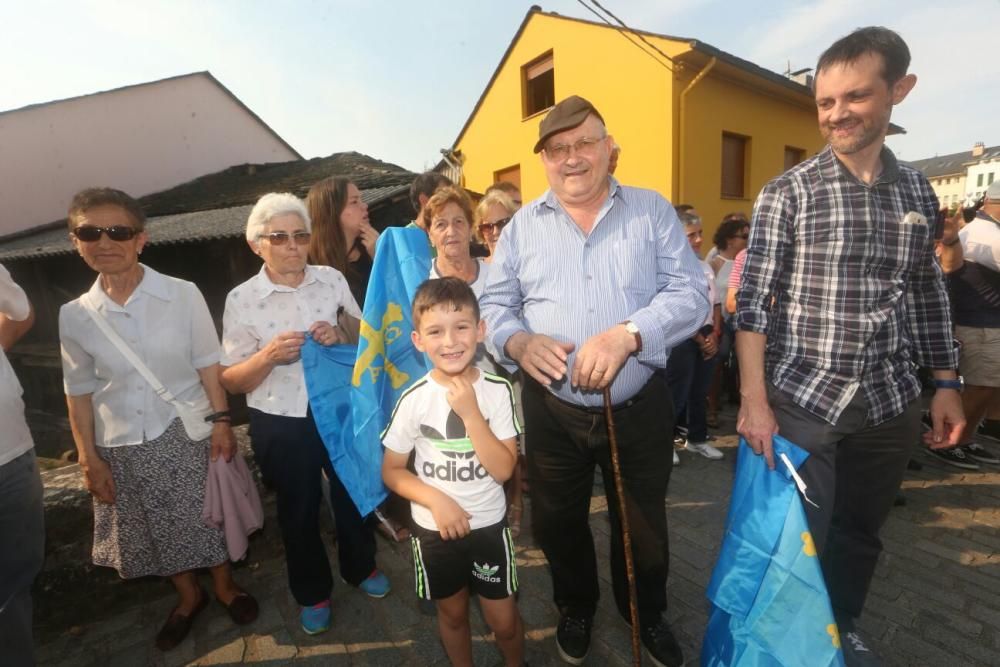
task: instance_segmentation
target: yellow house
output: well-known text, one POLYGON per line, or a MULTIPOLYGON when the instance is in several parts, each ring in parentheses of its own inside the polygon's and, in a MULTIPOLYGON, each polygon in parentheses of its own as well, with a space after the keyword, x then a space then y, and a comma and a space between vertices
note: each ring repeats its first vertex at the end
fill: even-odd
POLYGON ((818 131, 813 96, 808 87, 696 40, 636 31, 621 31, 608 25, 562 16, 531 7, 446 158, 464 187, 480 192, 498 180, 510 180, 520 187, 526 201, 543 193, 547 186, 539 157, 532 152, 541 119, 555 102, 575 93, 589 99, 599 109, 621 152, 616 176, 624 183, 657 190, 673 202, 693 204, 704 219, 708 239, 726 212, 741 211, 749 215, 757 193, 768 180, 821 149, 824 144, 818 131))

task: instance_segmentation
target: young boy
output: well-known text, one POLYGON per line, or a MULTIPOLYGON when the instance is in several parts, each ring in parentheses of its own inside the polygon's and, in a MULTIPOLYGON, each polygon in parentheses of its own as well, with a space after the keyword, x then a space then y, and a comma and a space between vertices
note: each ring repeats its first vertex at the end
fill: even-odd
POLYGON ((415 531, 411 538, 418 597, 436 601, 441 639, 453 666, 473 665, 468 609, 470 589, 480 596, 481 608, 508 666, 522 666, 524 649, 523 628, 514 596, 517 586, 513 541, 505 522, 506 503, 502 483, 510 477, 517 460, 516 438, 521 431, 513 412, 513 394, 510 384, 502 378, 484 373, 473 366, 477 345, 485 339, 485 323, 480 320, 479 307, 471 288, 459 278, 426 280, 418 289, 413 302, 414 331, 411 338, 417 349, 427 354, 434 368, 401 396, 381 440, 386 448, 382 471, 386 486, 411 502, 415 531), (408 454, 415 449, 415 475, 407 469, 408 454))

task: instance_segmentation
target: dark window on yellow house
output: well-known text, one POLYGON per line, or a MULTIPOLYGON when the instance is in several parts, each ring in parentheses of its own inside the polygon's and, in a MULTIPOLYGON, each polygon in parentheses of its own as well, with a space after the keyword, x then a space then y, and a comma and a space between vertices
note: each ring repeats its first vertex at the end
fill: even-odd
POLYGON ((789 146, 785 146, 784 153, 784 170, 786 171, 805 160, 805 150, 789 146))
POLYGON ((725 198, 745 198, 746 180, 747 153, 750 141, 749 137, 723 132, 722 139, 721 196, 725 198))
POLYGON ((555 105, 553 53, 551 51, 522 66, 522 113, 525 118, 555 105))
POLYGON ((521 188, 521 172, 519 164, 494 172, 494 183, 503 181, 511 183, 520 190, 521 188))

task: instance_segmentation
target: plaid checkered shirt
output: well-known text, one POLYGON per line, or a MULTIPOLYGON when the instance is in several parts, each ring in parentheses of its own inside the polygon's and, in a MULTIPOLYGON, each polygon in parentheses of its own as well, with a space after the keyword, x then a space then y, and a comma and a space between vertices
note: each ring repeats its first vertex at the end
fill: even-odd
POLYGON ((755 203, 745 265, 737 298, 736 329, 767 335, 766 366, 768 380, 802 407, 833 425, 859 389, 867 402, 869 424, 879 424, 899 414, 921 393, 916 366, 934 369, 958 369, 958 354, 953 343, 948 297, 942 272, 934 255, 933 225, 939 202, 924 176, 908 166, 899 164, 890 150, 882 148, 883 171, 874 184, 866 185, 849 173, 828 147, 767 184, 755 203))

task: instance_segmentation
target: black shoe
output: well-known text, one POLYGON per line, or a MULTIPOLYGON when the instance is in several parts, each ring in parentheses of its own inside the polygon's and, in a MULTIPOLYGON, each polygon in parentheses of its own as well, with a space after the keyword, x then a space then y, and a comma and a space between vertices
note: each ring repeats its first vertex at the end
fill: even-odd
POLYGON ((973 442, 960 447, 961 450, 967 457, 979 462, 994 465, 1000 464, 1000 459, 988 450, 977 443, 973 442))
POLYGON ((643 644, 653 663, 659 667, 683 667, 685 662, 682 650, 672 633, 671 629, 665 620, 661 618, 658 622, 641 628, 640 635, 643 644))
POLYGON ((961 448, 956 447, 944 449, 927 449, 925 450, 929 455, 937 458, 946 463, 955 467, 970 470, 979 470, 980 466, 969 458, 961 448))
POLYGON ((863 637, 855 630, 851 630, 840 633, 841 646, 844 657, 844 663, 846 667, 878 667, 882 664, 876 655, 867 645, 863 637))
POLYGON ((562 615, 558 624, 556 634, 557 649, 562 660, 570 664, 579 665, 583 663, 589 651, 593 619, 562 615))
POLYGON ((985 419, 980 425, 977 430, 977 435, 992 440, 996 442, 1000 442, 1000 420, 985 419))

